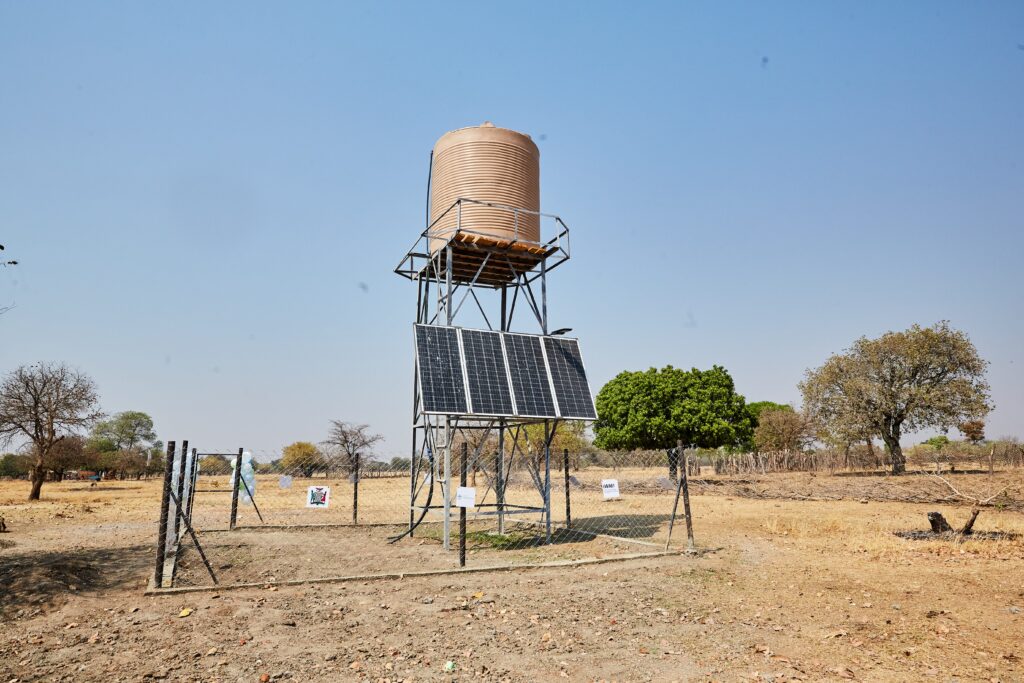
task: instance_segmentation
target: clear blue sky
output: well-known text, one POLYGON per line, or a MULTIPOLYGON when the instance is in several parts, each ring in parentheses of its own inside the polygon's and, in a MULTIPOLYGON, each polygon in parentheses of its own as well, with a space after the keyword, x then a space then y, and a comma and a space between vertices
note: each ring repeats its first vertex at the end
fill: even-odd
POLYGON ((37 360, 67 361, 95 377, 106 411, 137 409, 153 414, 162 439, 187 439, 204 448, 274 449, 297 439, 322 440, 330 417, 370 423, 387 437, 381 455, 405 455, 409 445, 411 331, 416 289, 391 271, 422 228, 428 154, 438 135, 483 120, 530 133, 542 149, 542 207, 563 216, 573 229, 574 259, 551 276, 551 327, 570 326, 580 335, 594 390, 622 369, 723 364, 748 400, 798 401, 801 374, 858 337, 946 319, 967 332, 988 361, 996 408, 989 421, 989 436, 1024 433, 1024 3, 464 3, 93 3, 1 2, 0 7, 0 241, 21 265, 0 270, 0 302, 18 305, 0 318, 0 371, 37 360))

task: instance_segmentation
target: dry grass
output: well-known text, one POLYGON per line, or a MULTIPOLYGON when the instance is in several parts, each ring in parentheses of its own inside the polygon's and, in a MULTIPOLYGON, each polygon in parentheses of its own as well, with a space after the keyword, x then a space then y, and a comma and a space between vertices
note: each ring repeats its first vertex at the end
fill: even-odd
MULTIPOLYGON (((393 651, 418 653, 416 680, 446 680, 438 664, 467 651, 490 668, 480 679, 550 680, 566 672, 570 680, 871 680, 1023 680, 1024 516, 1013 510, 984 509, 975 529, 1021 534, 1014 540, 917 541, 900 538, 893 532, 927 528, 926 512, 938 509, 955 525, 968 515, 968 506, 953 504, 925 478, 773 476, 699 486, 693 498, 696 534, 704 556, 525 574, 477 575, 468 582, 452 578, 225 595, 209 603, 139 598, 149 572, 160 486, 155 482, 46 484, 41 503, 25 503, 25 482, 0 482, 0 509, 11 529, 0 552, 0 592, 7 623, 0 641, 1 680, 33 678, 27 672, 81 665, 107 668, 81 671, 76 680, 137 679, 153 665, 185 666, 190 678, 210 679, 203 654, 211 648, 208 633, 235 633, 238 612, 264 627, 260 657, 270 672, 288 670, 297 678, 352 679, 349 663, 363 656, 357 646, 379 654, 364 670, 374 680, 391 676, 383 662, 409 667, 388 655, 393 651), (116 613, 118 631, 146 656, 125 660, 117 649, 95 650, 67 623, 90 623, 89 632, 108 633, 116 613), (282 631, 279 623, 327 604, 349 616, 335 629, 297 627, 282 631), (203 607, 194 624, 171 622, 183 606, 203 607), (480 591, 496 597, 494 603, 459 612, 480 591), (165 625, 138 631, 129 608, 142 606, 145 623, 165 625), (908 493, 945 502, 919 503, 883 499, 908 493), (323 663, 323 647, 341 651, 337 663, 323 663), (313 654, 300 656, 290 646, 315 642, 313 654), (820 500, 792 499, 799 492, 812 493, 820 500), (432 655, 439 638, 449 645, 432 655), (26 652, 26 642, 45 643, 26 652)), ((671 504, 672 493, 657 481, 662 472, 618 470, 623 501, 604 503, 596 485, 611 472, 590 471, 577 475, 584 488, 573 491, 575 516, 613 522, 625 512, 658 511, 671 504)), ((367 519, 406 515, 404 480, 371 480, 360 489, 367 519)), ((292 492, 280 490, 267 478, 257 492, 268 516, 305 515, 292 492)), ((254 654, 239 649, 238 657, 226 656, 218 678, 255 680, 254 654)), ((205 494, 208 521, 224 526, 226 494, 205 494)), ((413 567, 418 552, 440 553, 435 540, 401 548, 401 560, 413 567)), ((349 483, 333 481, 337 518, 348 517, 349 483)), ((333 556, 349 551, 328 539, 317 546, 333 556)), ((654 539, 664 532, 657 519, 643 528, 654 539)), ((979 475, 964 475, 963 485, 981 486, 979 475)), ((244 522, 255 521, 253 510, 243 507, 244 522)), ((368 567, 373 563, 373 543, 366 543, 368 567)), ((298 552, 290 560, 306 565, 298 552)))

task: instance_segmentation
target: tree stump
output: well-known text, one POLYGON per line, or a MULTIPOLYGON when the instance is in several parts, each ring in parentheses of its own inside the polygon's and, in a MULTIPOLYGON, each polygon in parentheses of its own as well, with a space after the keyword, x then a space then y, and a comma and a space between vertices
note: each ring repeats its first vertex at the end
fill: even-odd
POLYGON ((938 512, 929 512, 927 515, 933 533, 953 533, 953 528, 948 523, 942 514, 938 512))
POLYGON ((927 515, 933 533, 940 534, 945 533, 949 534, 954 533, 958 533, 962 535, 968 535, 972 533, 973 526, 980 512, 980 508, 973 508, 971 516, 960 531, 956 532, 940 512, 929 512, 927 515))

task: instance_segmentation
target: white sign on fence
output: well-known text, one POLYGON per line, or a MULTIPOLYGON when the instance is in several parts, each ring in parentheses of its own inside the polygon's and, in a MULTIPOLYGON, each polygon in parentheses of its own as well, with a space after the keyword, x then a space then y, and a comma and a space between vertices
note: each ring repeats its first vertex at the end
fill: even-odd
POLYGON ((612 499, 620 497, 619 488, 619 484, 617 479, 606 479, 601 482, 603 494, 605 499, 612 499))
POLYGON ((293 479, 292 476, 286 475, 281 475, 279 478, 279 489, 286 489, 291 488, 293 479))
POLYGON ((330 487, 326 486, 309 486, 307 492, 306 507, 311 508, 329 508, 330 487))
POLYGON ((458 487, 456 491, 455 503, 456 507, 465 508, 470 508, 475 507, 475 487, 458 487))

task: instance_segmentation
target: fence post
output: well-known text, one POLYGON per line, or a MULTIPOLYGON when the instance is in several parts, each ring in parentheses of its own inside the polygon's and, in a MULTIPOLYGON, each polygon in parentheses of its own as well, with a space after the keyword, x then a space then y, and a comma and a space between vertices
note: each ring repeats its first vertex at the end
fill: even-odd
POLYGON ((234 530, 236 526, 238 505, 239 490, 241 479, 241 468, 243 452, 244 448, 239 448, 235 462, 233 488, 232 492, 231 507, 229 529, 234 530))
POLYGON ((571 528, 571 512, 570 489, 569 457, 569 453, 568 449, 563 449, 563 462, 565 489, 565 525, 566 529, 571 528))
POLYGON ((168 441, 167 449, 163 487, 156 553, 156 562, 154 576, 154 585, 158 588, 162 587, 163 571, 165 559, 168 516, 169 512, 171 482, 176 441, 168 441))
MULTIPOLYGON (((464 567, 466 563, 466 544, 467 522, 467 512, 465 507, 460 507, 459 518, 459 566, 464 567)), ((467 474, 468 444, 464 441, 461 446, 460 467, 460 486, 464 488, 467 484, 467 474)))
POLYGON ((186 472, 186 464, 188 449, 188 440, 182 440, 181 455, 178 464, 176 507, 177 511, 174 521, 174 543, 178 542, 180 531, 181 509, 184 504, 183 496, 184 492, 184 484, 186 472))
MULTIPOLYGON (((496 456, 496 466, 495 489, 497 508, 498 534, 503 535, 505 531, 505 515, 504 506, 505 500, 504 463, 504 451, 505 421, 501 419, 499 428, 498 441, 498 448, 496 456)), ((502 292, 503 300, 505 295, 503 286, 502 292)))
POLYGON ((545 467, 544 490, 544 500, 546 524, 546 544, 550 545, 552 541, 551 496, 550 461, 550 446, 554 431, 548 432, 548 421, 545 419, 545 447, 544 451, 545 467))
POLYGON ((682 455, 684 465, 682 469, 682 476, 681 485, 683 498, 687 532, 687 549, 690 553, 695 550, 691 511, 690 506, 688 488, 688 475, 687 473, 689 462, 688 456, 685 451, 681 439, 678 446, 682 455))
POLYGON ((360 475, 360 456, 358 452, 354 456, 353 479, 353 499, 352 522, 354 524, 358 524, 358 495, 360 475))
POLYGON ((189 519, 191 519, 198 473, 197 452, 197 448, 192 448, 192 460, 189 474, 190 486, 190 493, 187 508, 187 512, 189 519))

